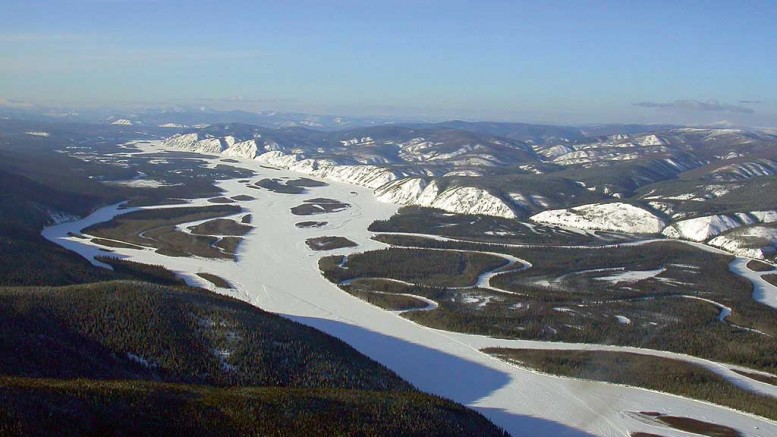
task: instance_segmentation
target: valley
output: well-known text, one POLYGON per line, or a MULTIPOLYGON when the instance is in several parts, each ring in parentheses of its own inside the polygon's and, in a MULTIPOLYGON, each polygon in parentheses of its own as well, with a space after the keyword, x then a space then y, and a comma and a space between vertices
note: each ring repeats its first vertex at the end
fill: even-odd
POLYGON ((652 2, 412 1, 257 2, 84 0, 3 0, 0 25, 0 436, 413 437, 777 437, 777 81, 775 57, 777 2, 652 2))
MULTIPOLYGON (((571 268, 538 262, 536 256, 553 257, 553 250, 538 248, 554 240, 561 250, 600 251, 617 260, 630 259, 619 251, 651 245, 633 236, 612 231, 584 230, 512 222, 503 230, 486 224, 476 238, 461 225, 438 228, 391 226, 399 206, 379 201, 370 188, 327 179, 326 185, 306 186, 301 194, 253 189, 252 183, 263 179, 298 180, 299 172, 265 168, 268 163, 236 156, 230 165, 244 176, 223 179, 216 183, 222 197, 241 200, 215 220, 251 216, 251 229, 245 233, 231 260, 204 257, 170 256, 151 247, 112 247, 110 255, 146 264, 165 266, 192 285, 212 289, 336 336, 361 352, 383 364, 420 389, 460 402, 477 410, 514 435, 537 433, 615 435, 640 432, 673 435, 672 429, 637 418, 640 411, 664 411, 678 417, 708 419, 712 410, 716 422, 750 434, 777 432, 774 422, 719 406, 632 387, 561 378, 538 373, 479 352, 488 347, 541 348, 563 347, 584 350, 595 345, 572 344, 568 342, 604 340, 575 337, 554 327, 561 336, 511 340, 481 335, 506 336, 505 332, 436 325, 432 320, 444 310, 446 324, 460 316, 477 321, 481 309, 517 307, 529 293, 555 307, 573 308, 559 299, 573 299, 574 306, 587 297, 563 290, 566 296, 549 298, 514 281, 540 273, 557 278, 569 272, 613 268, 608 258, 571 268), (428 274, 401 269, 393 276, 381 275, 381 270, 365 270, 365 278, 354 280, 345 276, 335 282, 351 279, 348 294, 323 277, 319 269, 320 257, 335 256, 334 268, 348 268, 351 260, 366 268, 373 262, 371 252, 385 250, 389 244, 404 252, 411 246, 435 252, 442 264, 460 264, 455 273, 427 283, 428 274), (305 240, 334 236, 346 238, 358 246, 311 251, 305 240), (303 205, 323 221, 299 227, 294 209, 303 205), (408 235, 372 232, 373 223, 384 223, 408 235), (361 294, 383 294, 372 301, 391 310, 387 311, 349 294, 355 294, 361 294), (219 287, 207 275, 225 278, 232 288, 219 287), (533 236, 525 243, 513 227, 533 236), (427 234, 436 233, 453 232, 454 238, 427 234), (499 245, 506 239, 517 247, 499 245), (458 307, 450 307, 449 296, 458 307)), ((629 270, 655 273, 626 280, 612 279, 612 286, 604 286, 606 300, 616 300, 632 282, 645 289, 627 291, 638 296, 667 295, 669 309, 681 301, 689 303, 676 311, 697 310, 701 318, 689 320, 689 326, 720 323, 721 309, 713 304, 675 297, 671 282, 657 281, 669 263, 681 277, 667 277, 673 281, 689 280, 691 259, 699 253, 684 254, 680 246, 654 259, 633 259, 619 270, 562 279, 562 283, 574 289, 629 270)), ((141 211, 174 211, 180 208, 214 207, 208 196, 170 204, 163 201, 147 206, 102 208, 82 220, 50 226, 43 236, 92 260, 106 253, 83 237, 89 227, 141 211)), ((604 311, 588 309, 613 329, 643 323, 634 314, 645 311, 625 301, 604 311)), ((731 370, 738 366, 714 364, 709 366, 742 389, 775 397, 769 385, 731 370)), ((752 319, 746 301, 758 306, 749 295, 738 300, 728 321, 745 325, 768 314, 752 319), (732 319, 747 315, 744 321, 732 319)), ((162 160, 165 154, 155 143, 126 145, 131 160, 150 155, 162 160)), ((576 325, 574 312, 549 310, 541 312, 544 324, 556 324, 560 317, 572 317, 560 323, 576 325)), ((439 215, 438 219, 450 222, 504 220, 486 216, 439 215)), ((174 225, 184 229, 196 229, 215 217, 197 217, 174 225)), ((735 275, 732 280, 746 295, 747 281, 735 275)), ((218 158, 201 155, 197 159, 217 166, 218 158)), ((724 255, 708 254, 709 258, 721 257, 720 266, 727 267, 724 255)), ((699 360, 687 355, 675 355, 683 360, 699 360)), ((640 344, 652 348, 658 344, 640 344)))

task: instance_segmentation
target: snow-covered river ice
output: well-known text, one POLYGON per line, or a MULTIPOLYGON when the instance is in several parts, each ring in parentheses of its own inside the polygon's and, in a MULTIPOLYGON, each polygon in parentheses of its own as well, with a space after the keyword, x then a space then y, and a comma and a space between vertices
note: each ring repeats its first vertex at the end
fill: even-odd
MULTIPOLYGON (((325 255, 350 253, 386 247, 372 239, 368 227, 373 221, 388 218, 397 211, 397 206, 378 202, 369 189, 330 181, 323 187, 309 188, 306 194, 293 195, 253 189, 235 179, 219 182, 225 196, 248 195, 256 199, 240 202, 245 212, 253 214, 253 229, 240 245, 237 261, 163 256, 150 250, 112 248, 113 254, 139 262, 162 265, 181 275, 191 284, 213 289, 213 285, 198 277, 197 273, 211 273, 225 278, 235 286, 235 291, 216 290, 313 327, 342 339, 363 353, 390 368, 422 390, 449 398, 474 408, 514 435, 546 435, 569 436, 583 435, 624 436, 637 431, 679 436, 689 434, 638 419, 632 412, 653 411, 723 424, 738 429, 746 435, 777 436, 777 423, 726 408, 663 393, 611 384, 548 376, 513 365, 480 352, 482 348, 491 346, 565 348, 600 348, 592 346, 497 339, 435 330, 414 323, 393 312, 382 310, 344 292, 321 276, 317 261, 325 255), (339 200, 352 205, 343 211, 310 217, 293 215, 289 209, 312 197, 325 197, 339 200), (306 239, 320 236, 343 236, 357 243, 358 247, 325 252, 313 252, 305 243, 306 239), (327 220, 327 225, 317 228, 297 228, 296 222, 311 220, 327 220)), ((131 210, 121 210, 115 205, 98 210, 82 220, 54 225, 43 231, 45 237, 92 260, 94 256, 106 254, 85 240, 70 235, 92 224, 109 220, 114 216, 131 210)), ((264 168, 249 159, 231 165, 249 168, 257 173, 252 182, 262 178, 297 178, 301 175, 288 171, 264 168)), ((774 386, 756 382, 729 371, 729 378, 753 389, 777 396, 774 386)), ((214 205, 200 198, 189 205, 214 205)))

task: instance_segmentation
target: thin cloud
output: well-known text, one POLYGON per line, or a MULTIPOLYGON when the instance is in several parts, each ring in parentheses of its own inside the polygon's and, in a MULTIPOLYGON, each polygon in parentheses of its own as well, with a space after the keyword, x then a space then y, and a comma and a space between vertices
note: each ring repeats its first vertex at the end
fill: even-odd
POLYGON ((36 105, 27 102, 23 102, 18 100, 12 99, 8 99, 0 96, 0 107, 6 108, 21 109, 31 109, 36 105))
POLYGON ((635 103, 634 106, 663 109, 671 109, 687 111, 704 111, 719 112, 742 113, 751 114, 757 112, 753 109, 742 105, 726 104, 712 99, 707 101, 691 100, 676 100, 672 102, 658 102, 646 101, 635 103))
POLYGON ((739 103, 742 104, 762 104, 766 102, 763 100, 740 100, 739 103))

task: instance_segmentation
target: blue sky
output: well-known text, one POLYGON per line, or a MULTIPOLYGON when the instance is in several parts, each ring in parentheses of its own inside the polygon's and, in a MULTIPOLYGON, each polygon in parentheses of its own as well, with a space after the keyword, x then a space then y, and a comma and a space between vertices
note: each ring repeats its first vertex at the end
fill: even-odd
POLYGON ((262 109, 355 115, 395 115, 566 123, 631 122, 733 123, 766 126, 777 126, 777 2, 771 1, 486 1, 298 1, 28 0, 4 0, 0 17, 0 103, 19 102, 78 105, 201 104, 219 108, 262 109))

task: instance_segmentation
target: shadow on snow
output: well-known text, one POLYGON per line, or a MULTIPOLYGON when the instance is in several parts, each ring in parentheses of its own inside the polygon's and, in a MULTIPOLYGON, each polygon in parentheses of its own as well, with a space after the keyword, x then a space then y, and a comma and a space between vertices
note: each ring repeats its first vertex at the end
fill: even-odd
MULTIPOLYGON (((444 397, 466 405, 475 403, 510 383, 512 379, 509 374, 472 361, 415 343, 369 330, 359 326, 332 320, 309 317, 282 315, 285 317, 320 330, 343 340, 356 349, 388 367, 400 376, 415 385, 418 389, 444 397)), ((472 406, 469 407, 479 412, 515 436, 524 435, 591 436, 587 433, 550 420, 516 414, 499 408, 472 406)))

